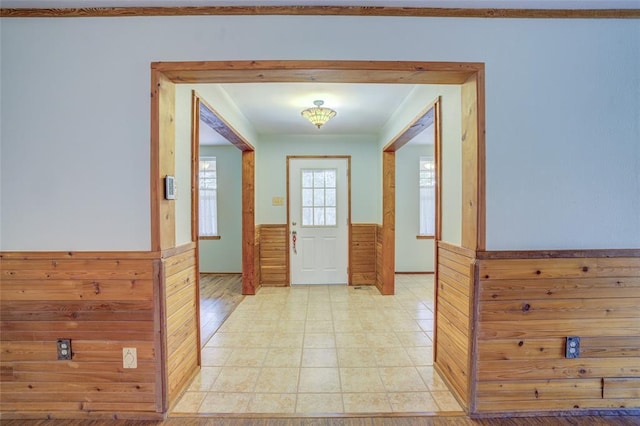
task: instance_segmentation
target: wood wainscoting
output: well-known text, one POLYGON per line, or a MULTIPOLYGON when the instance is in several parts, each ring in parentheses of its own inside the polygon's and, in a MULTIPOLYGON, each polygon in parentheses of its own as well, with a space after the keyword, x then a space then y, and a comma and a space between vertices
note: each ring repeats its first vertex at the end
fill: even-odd
POLYGON ((474 276, 473 271, 476 252, 454 245, 440 241, 437 244, 436 305, 436 323, 434 349, 434 367, 448 383, 463 408, 468 409, 471 399, 470 388, 472 349, 471 345, 473 335, 471 326, 473 322, 474 276))
POLYGON ((382 225, 376 225, 375 253, 375 262, 376 278, 375 283, 376 287, 382 295, 383 283, 383 277, 382 273, 383 265, 383 243, 382 232, 383 228, 382 225))
POLYGON ((2 418, 110 418, 157 419, 163 417, 162 383, 160 375, 161 345, 158 286, 160 263, 153 252, 1 252, 0 257, 1 374, 0 379, 2 418), (57 339, 71 339, 72 359, 57 360, 57 339), (123 348, 137 348, 137 369, 123 369, 123 348))
POLYGON ((569 412, 577 414, 591 410, 633 411, 640 415, 640 250, 612 250, 579 252, 494 252, 478 253, 477 271, 478 281, 475 396, 474 413, 485 415, 530 412, 569 412), (565 358, 565 341, 568 336, 580 336, 580 357, 565 358))
POLYGON ((376 267, 377 224, 352 224, 350 235, 350 256, 349 261, 350 265, 349 269, 350 273, 350 285, 375 285, 377 281, 376 267))
POLYGON ((263 224, 257 226, 259 229, 259 270, 260 282, 262 286, 268 287, 289 286, 288 261, 288 236, 286 224, 263 224))
POLYGON ((164 325, 163 330, 165 337, 164 347, 165 359, 163 370, 166 396, 168 408, 172 407, 178 400, 182 392, 199 368, 200 362, 200 331, 198 323, 199 312, 198 285, 196 262, 196 249, 195 244, 191 243, 174 250, 163 252, 162 263, 162 273, 161 277, 163 297, 163 315, 164 325))

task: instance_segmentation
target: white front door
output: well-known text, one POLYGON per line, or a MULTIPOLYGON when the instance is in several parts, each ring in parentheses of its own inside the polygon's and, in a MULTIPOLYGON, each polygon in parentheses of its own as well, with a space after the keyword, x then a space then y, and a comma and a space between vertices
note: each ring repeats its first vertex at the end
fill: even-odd
POLYGON ((348 163, 346 158, 290 158, 289 163, 289 239, 291 284, 347 284, 348 278, 347 270, 348 264, 348 163))

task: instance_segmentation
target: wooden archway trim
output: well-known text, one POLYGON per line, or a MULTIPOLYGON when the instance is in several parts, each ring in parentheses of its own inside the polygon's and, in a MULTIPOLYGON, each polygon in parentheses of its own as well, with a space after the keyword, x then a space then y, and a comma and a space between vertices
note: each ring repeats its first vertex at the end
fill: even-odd
MULTIPOLYGON (((462 84, 463 139, 463 181, 462 246, 473 251, 484 249, 485 232, 484 155, 484 63, 434 62, 360 61, 219 61, 214 62, 159 62, 151 64, 152 82, 151 128, 152 188, 152 247, 172 248, 171 241, 175 242, 175 211, 167 208, 161 197, 162 184, 160 180, 164 169, 171 167, 173 152, 172 124, 173 120, 172 114, 174 83, 327 82, 411 84, 462 84)), ((252 230, 255 222, 249 223, 253 210, 252 206, 243 209, 243 221, 252 230)), ((243 268, 255 264, 255 257, 243 259, 243 268)), ((383 229, 385 224, 384 215, 388 215, 387 224, 392 227, 391 210, 383 212, 383 229)), ((243 232, 243 247, 248 247, 251 239, 243 232)), ((247 151, 247 164, 254 162, 253 151, 247 151)), ((253 167, 243 167, 243 175, 253 173, 253 167)))

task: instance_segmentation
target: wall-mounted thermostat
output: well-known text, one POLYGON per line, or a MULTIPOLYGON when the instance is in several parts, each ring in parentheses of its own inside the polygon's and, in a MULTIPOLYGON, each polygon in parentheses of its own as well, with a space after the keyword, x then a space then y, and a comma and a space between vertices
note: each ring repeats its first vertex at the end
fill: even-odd
POLYGON ((170 200, 175 200, 176 198, 176 189, 175 180, 174 176, 169 176, 168 174, 165 178, 165 199, 170 200))

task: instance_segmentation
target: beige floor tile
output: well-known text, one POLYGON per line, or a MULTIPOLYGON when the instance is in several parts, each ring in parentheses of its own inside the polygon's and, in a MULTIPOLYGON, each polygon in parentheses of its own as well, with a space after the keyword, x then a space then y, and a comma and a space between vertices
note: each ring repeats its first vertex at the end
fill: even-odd
POLYGON ((422 330, 425 331, 432 331, 434 328, 434 320, 432 319, 423 319, 421 320, 417 320, 417 322, 422 330))
POLYGON ((361 323, 357 320, 352 320, 346 319, 348 320, 334 320, 334 329, 336 333, 353 332, 362 332, 363 330, 361 323))
POLYGON ((396 334, 403 347, 409 347, 432 346, 432 342, 425 332, 421 331, 415 331, 413 332, 400 332, 396 333, 396 334))
POLYGON ((271 333, 267 332, 248 332, 245 337, 245 341, 244 343, 245 347, 256 348, 268 348, 270 345, 273 337, 271 333))
POLYGON ((460 405, 457 401, 449 391, 437 391, 435 392, 431 392, 432 397, 436 402, 440 410, 445 411, 456 411, 454 412, 462 411, 462 407, 460 405))
POLYGON ((223 366, 230 356, 234 349, 230 348, 220 347, 206 347, 202 349, 201 354, 202 366, 223 366))
POLYGON ((266 367, 300 367, 301 365, 302 349, 298 348, 289 348, 286 347, 282 348, 270 348, 267 354, 263 366, 266 367))
POLYGON ((391 407, 386 393, 343 393, 344 413, 386 413, 391 412, 391 407))
POLYGON ((337 348, 338 364, 341 367, 373 367, 377 366, 375 353, 370 348, 337 348))
POLYGON ((381 378, 387 392, 423 392, 428 390, 420 375, 415 367, 384 367, 379 369, 381 378))
POLYGON ((377 368, 340 368, 340 375, 342 390, 342 392, 356 393, 377 392, 384 392, 385 390, 383 385, 377 368))
POLYGON ((341 388, 338 368, 301 368, 298 390, 299 393, 331 393, 340 392, 341 388))
POLYGON ((303 348, 334 348, 336 345, 335 338, 333 333, 306 333, 304 338, 303 348))
POLYGON ((198 412, 198 410, 207 393, 205 392, 185 392, 185 393, 177 404, 173 410, 173 412, 180 413, 194 413, 198 412))
POLYGON ((333 321, 329 320, 311 320, 307 319, 305 327, 305 333, 334 333, 333 325, 333 321))
POLYGON ((367 336, 370 347, 378 348, 383 347, 402 347, 400 341, 394 332, 375 332, 373 333, 369 333, 367 336))
POLYGON ((246 343, 246 337, 245 333, 237 333, 221 332, 217 332, 207 343, 206 347, 220 347, 231 348, 244 347, 246 343))
POLYGON ((323 393, 315 394, 306 394, 298 394, 296 408, 296 412, 309 414, 318 413, 344 413, 342 395, 338 393, 332 394, 323 393))
POLYGON ((273 348, 301 348, 303 344, 304 338, 304 333, 292 333, 278 332, 273 334, 270 345, 273 348))
POLYGON ((268 413, 289 414, 295 412, 297 395, 295 393, 289 394, 266 394, 256 393, 248 404, 248 413, 268 413))
POLYGON ((420 321, 409 318, 405 319, 393 319, 388 321, 387 323, 390 328, 397 332, 416 331, 420 331, 422 330, 417 321, 420 321))
POLYGON ((335 333, 336 343, 336 347, 368 348, 370 347, 369 340, 366 333, 335 333))
POLYGON ((337 352, 335 348, 304 348, 302 354, 302 360, 301 367, 338 367, 337 358, 337 352))
POLYGON ((382 367, 400 367, 402 366, 409 367, 414 365, 405 348, 399 347, 383 347, 379 348, 373 348, 372 351, 375 357, 377 366, 382 367))
POLYGON ((208 392, 197 413, 243 413, 247 412, 249 402, 252 396, 251 394, 246 393, 208 392))
POLYGON ((213 384, 210 390, 214 392, 252 392, 260 372, 260 368, 240 367, 222 367, 219 375, 213 384))
POLYGON ((393 412, 409 413, 410 412, 435 412, 439 410, 435 401, 429 392, 407 392, 403 393, 392 393, 388 394, 389 401, 391 405, 393 412))
POLYGON ((420 367, 417 367, 417 369, 422 378, 424 382, 427 386, 430 391, 449 391, 448 387, 444 381, 434 369, 432 366, 424 366, 420 367))
POLYGON ((208 391, 211 387, 214 382, 217 378, 222 368, 223 367, 202 367, 199 372, 188 387, 187 391, 208 391))
POLYGON ((332 312, 332 316, 334 321, 342 321, 359 322, 360 317, 357 310, 350 308, 348 304, 344 303, 345 304, 339 303, 341 304, 333 304, 332 312))
POLYGON ((293 333, 303 333, 305 330, 305 320, 281 320, 278 325, 278 331, 282 332, 293 333))
POLYGON ((266 368, 262 368, 254 389, 254 392, 259 393, 296 393, 298 388, 299 368, 264 367, 266 368))
POLYGON ((409 312, 412 317, 413 318, 417 320, 420 319, 434 319, 434 314, 431 310, 427 309, 417 309, 415 310, 410 310, 409 312))
POLYGON ((415 366, 428 366, 433 365, 433 351, 431 346, 426 346, 422 347, 413 347, 405 348, 415 366))
POLYGON ((313 321, 332 321, 332 313, 329 306, 327 306, 323 309, 308 309, 307 312, 306 319, 308 322, 313 321))
POLYGON ((294 309, 288 310, 284 309, 286 310, 282 313, 281 320, 306 320, 307 311, 306 310, 294 309))
POLYGON ((268 351, 268 349, 262 348, 244 348, 240 349, 236 349, 231 353, 224 366, 251 367, 261 367, 263 364, 268 351))

